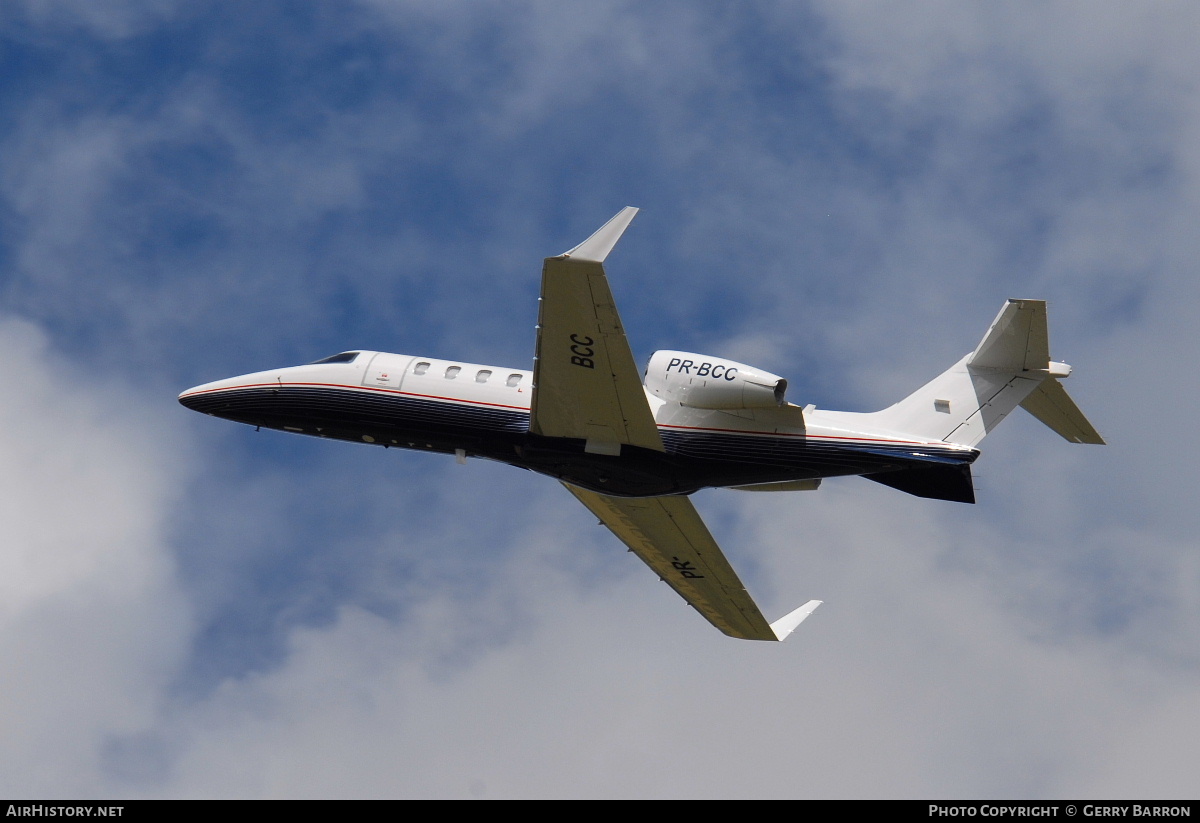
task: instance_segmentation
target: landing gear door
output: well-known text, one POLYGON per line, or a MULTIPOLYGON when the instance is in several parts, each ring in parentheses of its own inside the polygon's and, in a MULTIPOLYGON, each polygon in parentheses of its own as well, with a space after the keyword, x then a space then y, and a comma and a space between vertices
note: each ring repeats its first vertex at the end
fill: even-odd
POLYGON ((369 387, 399 389, 407 367, 412 358, 385 353, 376 353, 364 371, 363 385, 369 387))

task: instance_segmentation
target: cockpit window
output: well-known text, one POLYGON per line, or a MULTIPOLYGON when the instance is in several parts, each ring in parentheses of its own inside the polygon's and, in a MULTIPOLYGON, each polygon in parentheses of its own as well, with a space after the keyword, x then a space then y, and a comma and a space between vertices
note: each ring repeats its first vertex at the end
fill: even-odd
POLYGON ((354 361, 361 352, 352 351, 350 352, 344 352, 327 357, 313 362, 312 365, 321 364, 331 364, 350 363, 354 361))

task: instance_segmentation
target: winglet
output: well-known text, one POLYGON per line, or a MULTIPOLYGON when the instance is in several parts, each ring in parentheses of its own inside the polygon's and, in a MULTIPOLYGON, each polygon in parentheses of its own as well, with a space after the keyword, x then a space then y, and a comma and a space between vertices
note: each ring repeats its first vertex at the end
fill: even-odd
POLYGON ((639 210, 628 205, 582 243, 561 255, 578 261, 602 263, 614 247, 639 210))
POLYGON ((769 625, 780 642, 790 635, 792 631, 821 605, 823 601, 817 600, 811 600, 800 607, 769 625))

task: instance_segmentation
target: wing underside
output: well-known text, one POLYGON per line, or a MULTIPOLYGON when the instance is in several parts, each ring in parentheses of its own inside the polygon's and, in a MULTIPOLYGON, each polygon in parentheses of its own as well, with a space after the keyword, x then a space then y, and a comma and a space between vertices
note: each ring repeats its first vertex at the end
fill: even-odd
POLYGON ((725 634, 743 639, 776 640, 776 636, 721 551, 689 499, 681 496, 642 498, 616 498, 563 484, 606 526, 657 574, 708 620, 725 634))

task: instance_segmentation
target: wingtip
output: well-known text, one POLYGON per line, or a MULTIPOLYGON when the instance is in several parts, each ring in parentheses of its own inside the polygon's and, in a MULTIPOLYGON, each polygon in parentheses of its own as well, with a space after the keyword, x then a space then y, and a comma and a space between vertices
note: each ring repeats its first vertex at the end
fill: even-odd
POLYGON ((779 641, 785 640, 795 629, 799 625, 821 605, 823 601, 813 599, 769 625, 779 641))
POLYGON ((614 216, 582 243, 561 255, 578 261, 603 263, 639 210, 635 207, 627 206, 614 216))

